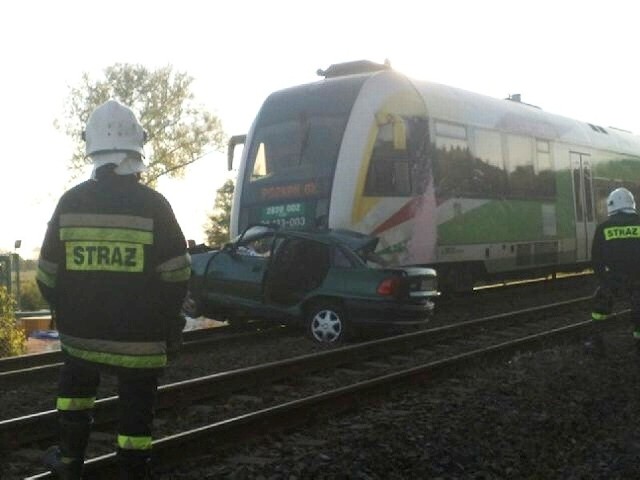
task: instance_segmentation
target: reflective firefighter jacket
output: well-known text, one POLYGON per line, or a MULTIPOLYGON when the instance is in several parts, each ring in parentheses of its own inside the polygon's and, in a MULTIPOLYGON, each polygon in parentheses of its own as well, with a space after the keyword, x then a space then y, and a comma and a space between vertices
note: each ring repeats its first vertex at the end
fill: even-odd
POLYGON ((611 216, 597 227, 595 231, 592 246, 592 262, 594 271, 600 280, 604 280, 605 276, 610 275, 636 280, 640 279, 640 216, 635 213, 618 213, 611 216))
POLYGON ((190 272, 190 262, 184 237, 169 204, 161 194, 138 183, 135 175, 118 176, 108 169, 95 179, 77 185, 62 196, 49 223, 39 258, 37 280, 44 297, 55 311, 62 349, 72 356, 110 366, 135 369, 160 368, 166 365, 166 340, 184 325, 179 315, 190 272))

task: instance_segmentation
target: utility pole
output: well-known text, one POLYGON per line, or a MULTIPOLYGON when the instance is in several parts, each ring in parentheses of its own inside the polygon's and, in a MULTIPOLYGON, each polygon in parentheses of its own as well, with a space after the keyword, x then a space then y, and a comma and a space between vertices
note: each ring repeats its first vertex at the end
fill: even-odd
POLYGON ((15 251, 14 255, 16 274, 16 298, 17 310, 21 312, 20 295, 20 260, 19 255, 17 252, 21 245, 21 240, 15 240, 14 247, 15 251))

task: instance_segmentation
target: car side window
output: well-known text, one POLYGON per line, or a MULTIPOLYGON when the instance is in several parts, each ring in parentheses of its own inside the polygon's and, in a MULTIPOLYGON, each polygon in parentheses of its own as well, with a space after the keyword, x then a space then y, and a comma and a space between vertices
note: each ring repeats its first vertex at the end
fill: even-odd
POLYGON ((340 248, 336 247, 333 249, 332 260, 332 266, 339 268, 349 268, 353 267, 353 263, 351 261, 343 251, 340 248))
POLYGON ((246 242, 242 242, 238 247, 238 251, 241 255, 254 256, 258 256, 266 258, 270 256, 271 244, 273 239, 272 235, 251 240, 246 242))

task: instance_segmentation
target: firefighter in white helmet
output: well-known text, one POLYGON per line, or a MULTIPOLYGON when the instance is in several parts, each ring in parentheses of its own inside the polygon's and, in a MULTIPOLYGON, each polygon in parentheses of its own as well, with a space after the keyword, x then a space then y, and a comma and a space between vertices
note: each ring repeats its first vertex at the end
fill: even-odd
POLYGON ((38 263, 38 284, 56 317, 64 360, 60 375, 57 400, 60 437, 58 444, 45 452, 45 463, 61 479, 80 479, 92 421, 92 413, 101 374, 107 371, 117 376, 121 412, 117 429, 117 457, 123 479, 151 478, 151 428, 158 377, 167 363, 167 352, 180 338, 185 319, 179 314, 190 273, 190 262, 184 237, 167 200, 157 192, 139 183, 140 174, 145 168, 143 160, 145 133, 132 111, 115 100, 110 100, 95 109, 88 120, 84 134, 87 156, 92 159, 94 168, 90 179, 72 188, 61 197, 49 223, 38 263))
POLYGON ((605 319, 611 312, 613 307, 614 299, 621 297, 630 299, 632 308, 633 336, 638 341, 636 345, 640 346, 640 217, 637 212, 633 194, 627 188, 617 188, 610 193, 607 199, 607 208, 608 218, 597 227, 593 237, 592 250, 592 264, 599 286, 594 297, 594 305, 591 318, 595 321, 605 319))

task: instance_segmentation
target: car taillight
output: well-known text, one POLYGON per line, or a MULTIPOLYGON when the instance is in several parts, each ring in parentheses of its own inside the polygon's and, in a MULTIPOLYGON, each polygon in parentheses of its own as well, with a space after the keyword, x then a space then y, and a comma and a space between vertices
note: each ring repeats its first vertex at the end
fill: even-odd
POLYGON ((384 279, 378 286, 377 289, 377 295, 389 296, 393 296, 398 294, 400 287, 400 277, 395 276, 384 279))

